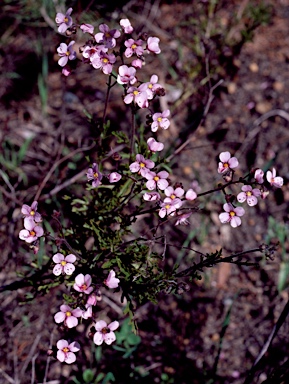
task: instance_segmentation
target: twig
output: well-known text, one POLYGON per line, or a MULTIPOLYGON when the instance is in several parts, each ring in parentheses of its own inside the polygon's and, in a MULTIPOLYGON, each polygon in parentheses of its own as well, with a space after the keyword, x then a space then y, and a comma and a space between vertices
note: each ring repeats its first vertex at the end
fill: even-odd
MULTIPOLYGON (((47 378, 49 370, 49 366, 51 358, 50 356, 47 356, 46 366, 45 368, 45 372, 43 380, 43 384, 47 384, 47 378)), ((54 329, 55 331, 56 327, 55 325, 54 328, 52 332, 51 331, 50 340, 49 349, 52 349, 53 343, 54 329)))
POLYGON ((31 380, 31 384, 34 384, 35 380, 35 362, 39 354, 37 352, 37 354, 33 356, 31 361, 32 365, 31 380))
POLYGON ((244 382, 244 384, 248 384, 252 383, 252 379, 256 370, 258 364, 268 350, 273 340, 277 334, 279 330, 285 321, 289 313, 289 300, 288 300, 282 312, 272 330, 267 340, 255 361, 248 374, 244 382))
POLYGON ((255 120, 249 129, 248 128, 249 133, 243 143, 239 150, 235 152, 235 156, 238 157, 243 153, 248 143, 252 142, 253 139, 258 135, 262 128, 260 126, 263 122, 271 117, 275 116, 279 116, 289 122, 289 113, 283 110, 279 109, 275 109, 270 111, 269 111, 261 116, 255 120))
MULTIPOLYGON (((42 334, 37 334, 37 335, 31 347, 28 355, 26 359, 20 372, 20 377, 23 377, 26 370, 31 360, 32 359, 35 352, 37 346, 42 336, 40 335, 42 334)), ((43 315, 42 317, 42 324, 43 322, 43 315)))
POLYGON ((35 196, 35 201, 38 201, 39 198, 43 189, 46 184, 57 167, 62 163, 72 157, 76 154, 80 152, 83 152, 91 150, 96 144, 94 142, 91 146, 83 148, 79 148, 71 152, 58 161, 54 163, 42 182, 35 196))
POLYGON ((0 372, 8 382, 12 384, 16 384, 16 383, 13 378, 12 378, 4 371, 2 370, 4 369, 0 368, 0 372))
MULTIPOLYGON (((221 79, 211 88, 210 88, 208 100, 204 109, 203 115, 198 125, 199 126, 203 123, 207 115, 211 104, 215 97, 213 93, 216 88, 221 85, 224 81, 225 80, 221 79)), ((173 156, 174 157, 182 151, 190 142, 193 138, 194 137, 191 137, 185 141, 182 145, 175 150, 173 154, 170 155, 167 159, 168 162, 172 160, 173 156)))
MULTIPOLYGON (((77 174, 72 177, 71 179, 67 180, 63 183, 55 187, 53 190, 46 194, 42 196, 41 196, 39 200, 44 200, 49 198, 56 194, 61 190, 69 186, 74 183, 79 179, 83 177, 87 172, 87 168, 77 174)), ((104 161, 114 153, 119 151, 125 146, 123 145, 119 145, 109 152, 103 160, 102 158, 102 162, 104 161)))

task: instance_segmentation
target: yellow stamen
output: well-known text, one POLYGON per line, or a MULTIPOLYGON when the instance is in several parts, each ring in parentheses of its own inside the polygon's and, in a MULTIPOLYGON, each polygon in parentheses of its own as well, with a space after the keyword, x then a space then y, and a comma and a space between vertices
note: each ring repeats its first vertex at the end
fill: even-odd
POLYGON ((234 211, 230 211, 229 215, 232 217, 236 215, 236 213, 234 211))
POLYGON ((35 211, 32 210, 30 213, 30 215, 34 216, 35 215, 35 211))
POLYGON ((158 117, 157 120, 159 122, 161 122, 162 121, 162 117, 158 117))
POLYGON ((68 311, 65 313, 67 317, 73 316, 71 315, 73 314, 69 311, 68 311))
POLYGON ((61 350, 65 353, 69 352, 69 349, 66 347, 65 347, 61 350))
POLYGON ((63 266, 64 266, 68 263, 64 260, 63 261, 62 260, 60 264, 63 266))
POLYGON ((133 93, 135 96, 139 94, 139 92, 135 90, 134 92, 133 90, 133 93))
POLYGON ((137 47, 137 45, 136 44, 132 44, 131 48, 134 49, 138 48, 137 47))
POLYGON ((145 165, 144 163, 140 163, 140 167, 142 168, 146 166, 145 165))
POLYGON ((158 175, 157 177, 156 175, 153 179, 153 180, 158 181, 159 179, 158 175))

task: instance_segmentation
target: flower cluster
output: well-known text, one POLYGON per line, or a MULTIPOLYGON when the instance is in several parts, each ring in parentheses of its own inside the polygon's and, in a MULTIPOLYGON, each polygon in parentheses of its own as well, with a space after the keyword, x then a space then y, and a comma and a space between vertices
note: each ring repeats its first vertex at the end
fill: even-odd
POLYGON ((43 236, 44 232, 42 227, 40 225, 41 221, 42 223, 42 218, 38 211, 37 213, 38 202, 34 201, 31 206, 24 204, 21 209, 21 212, 24 216, 24 228, 26 229, 22 229, 19 233, 19 239, 24 240, 28 243, 36 243, 39 237, 43 236))
MULTIPOLYGON (((165 144, 156 140, 159 131, 169 129, 171 112, 169 109, 155 110, 153 101, 166 93, 156 74, 152 72, 145 80, 141 76, 141 70, 148 55, 161 53, 159 38, 145 34, 137 35, 129 20, 123 18, 114 30, 104 23, 100 24, 96 33, 95 27, 89 24, 76 25, 71 17, 72 7, 64 13, 57 13, 55 20, 58 27, 58 32, 69 36, 79 28, 82 33, 90 36, 80 50, 80 61, 74 48, 75 41, 60 44, 57 50, 59 56, 58 63, 64 75, 69 76, 72 71, 72 60, 75 64, 80 62, 109 76, 109 87, 117 84, 123 88, 123 102, 131 107, 133 113, 140 109, 148 109, 147 125, 152 137, 134 142, 134 130, 130 144, 130 153, 125 152, 124 161, 120 167, 110 173, 106 173, 104 169, 106 165, 103 159, 98 162, 92 162, 92 166, 87 169, 86 176, 93 189, 98 187, 101 198, 108 195, 102 194, 105 188, 118 193, 121 208, 126 198, 131 199, 134 189, 123 199, 122 192, 125 188, 121 188, 119 193, 116 185, 105 185, 109 183, 116 183, 124 177, 140 193, 142 205, 151 204, 151 211, 157 214, 160 222, 173 218, 176 225, 187 225, 193 210, 190 204, 201 196, 213 191, 202 192, 196 180, 187 189, 179 182, 171 184, 169 169, 160 159, 159 152, 164 150, 165 144), (111 85, 113 77, 116 83, 111 85), (136 154, 133 148, 137 148, 136 154)), ((93 266, 85 263, 77 252, 69 253, 61 249, 61 239, 57 239, 57 252, 51 257, 54 263, 52 272, 59 283, 68 282, 71 294, 54 315, 54 321, 58 324, 61 331, 70 331, 85 320, 91 321, 90 335, 96 345, 105 343, 109 345, 116 340, 115 332, 119 326, 119 321, 106 322, 97 318, 96 307, 100 299, 101 285, 111 289, 119 289, 120 279, 116 277, 116 273, 112 268, 104 280, 91 272, 93 266)), ((246 203, 246 207, 257 206, 259 198, 266 198, 270 188, 280 188, 283 184, 283 178, 277 175, 275 167, 265 173, 260 169, 255 169, 246 176, 234 181, 234 176, 239 164, 239 160, 227 151, 219 153, 217 171, 227 183, 217 188, 212 192, 221 191, 225 194, 224 212, 219 214, 220 223, 228 223, 234 228, 241 226, 241 218, 245 213, 245 208, 235 205, 246 203), (227 193, 225 189, 237 184, 242 184, 236 196, 227 193)), ((38 238, 44 235, 41 216, 37 211, 38 204, 35 200, 31 206, 23 204, 21 211, 24 216, 24 227, 19 234, 19 238, 37 247, 38 238)), ((76 362, 76 354, 81 348, 78 342, 60 338, 54 348, 54 356, 60 361, 69 364, 76 362)), ((109 250, 111 255, 117 247, 113 245, 109 250)), ((120 265, 112 263, 101 266, 117 265, 122 272, 120 265)), ((97 260, 103 260, 106 256, 97 260)))
MULTIPOLYGON (((64 327, 70 329, 77 326, 79 322, 79 319, 94 319, 95 316, 93 308, 97 303, 99 301, 100 295, 99 289, 92 282, 91 275, 79 273, 75 278, 73 288, 80 296, 72 306, 66 304, 60 305, 60 311, 54 315, 54 319, 57 324, 62 323, 64 327)), ((94 324, 95 332, 93 339, 95 344, 100 345, 103 341, 109 345, 116 339, 114 332, 118 327, 119 323, 115 321, 108 325, 102 319, 94 324)), ((80 348, 79 344, 68 344, 68 341, 62 339, 57 342, 58 353, 57 351, 57 359, 62 362, 65 362, 69 364, 74 362, 76 358, 73 352, 77 352, 80 348)), ((109 288, 118 288, 120 281, 116 276, 115 272, 111 270, 108 276, 102 283, 109 288)), ((58 253, 52 257, 55 262, 63 262, 67 260, 72 262, 76 260, 76 256, 71 254, 65 257, 62 254, 58 253)), ((65 268, 69 263, 62 265, 58 268, 63 268, 62 272, 66 273, 65 268)), ((56 266, 52 272, 59 275, 59 269, 55 270, 56 266)), ((69 272, 69 274, 73 273, 75 268, 72 263, 73 269, 71 273, 71 266, 69 272)))
MULTIPOLYGON (((264 184, 264 172, 260 169, 256 169, 254 172, 254 177, 253 182, 249 183, 249 181, 243 181, 245 185, 242 186, 241 191, 237 196, 238 202, 242 203, 246 202, 251 207, 257 205, 258 201, 258 197, 265 198, 270 193, 264 184), (261 189, 251 187, 254 183, 261 186, 261 189)), ((221 223, 230 223, 231 226, 235 228, 241 225, 241 221, 240 217, 246 213, 243 207, 236 207, 231 203, 226 203, 223 207, 225 212, 221 213, 219 216, 221 223)), ((218 173, 226 174, 229 172, 234 172, 234 168, 238 168, 239 162, 236 157, 231 157, 230 152, 222 152, 219 156, 220 161, 218 167, 218 173)), ((270 186, 280 188, 283 184, 283 178, 276 176, 276 171, 274 167, 273 170, 266 173, 266 178, 270 186)), ((228 179, 232 182, 232 177, 228 179)))

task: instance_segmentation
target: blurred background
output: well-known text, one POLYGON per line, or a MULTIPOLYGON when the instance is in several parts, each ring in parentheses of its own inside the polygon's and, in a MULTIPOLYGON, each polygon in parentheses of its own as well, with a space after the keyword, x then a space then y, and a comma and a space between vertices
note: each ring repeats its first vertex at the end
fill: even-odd
MULTIPOLYGON (((289 155, 289 1, 285 0, 121 1, 116 8, 111 2, 93 1, 57 1, 3 0, 0 18, 0 202, 1 287, 12 284, 1 292, 0 367, 0 383, 176 383, 243 383, 288 299, 289 265, 288 201, 289 155), (124 315, 119 297, 104 291, 98 310, 108 318, 120 320, 121 326, 117 342, 114 346, 97 347, 85 337, 89 327, 81 323, 77 328, 79 342, 83 345, 75 365, 69 366, 47 358, 46 352, 61 336, 53 320, 66 290, 57 288, 35 294, 33 289, 13 284, 24 276, 41 269, 49 257, 49 248, 42 247, 36 256, 18 237, 22 224, 21 206, 38 198, 41 214, 49 216, 54 210, 63 212, 68 221, 72 216, 71 207, 65 196, 71 194, 79 196, 86 183, 85 171, 88 167, 88 158, 98 160, 92 144, 97 135, 98 121, 102 116, 106 92, 106 76, 87 65, 81 65, 67 78, 61 75, 56 48, 69 39, 59 34, 54 20, 57 12, 65 12, 69 7, 73 8, 72 18, 77 22, 94 24, 96 33, 101 22, 118 29, 120 18, 129 18, 137 33, 145 32, 160 39, 161 55, 148 58, 142 77, 157 74, 167 93, 160 100, 160 110, 171 109, 171 129, 158 133, 158 140, 165 143, 166 156, 172 156, 173 182, 182 182, 186 189, 194 183, 203 192, 217 185, 220 180, 217 170, 218 154, 229 150, 240 162, 239 177, 254 166, 265 170, 275 167, 284 180, 284 187, 273 192, 247 213, 240 228, 236 229, 220 224, 218 217, 224 202, 221 194, 211 195, 200 202, 201 213, 194 214, 188 227, 165 226, 167 236, 176 247, 168 247, 167 267, 172 267, 176 261, 184 268, 194 263, 194 254, 181 249, 188 246, 209 253, 222 248, 225 255, 256 247, 265 242, 280 242, 273 261, 258 258, 259 268, 222 264, 204 272, 201 280, 191 283, 191 290, 181 295, 160 295, 158 305, 147 303, 137 309, 138 336, 134 335, 124 315), (174 150, 185 143, 184 149, 175 157, 174 150), (206 119, 202 121, 206 106, 210 106, 206 119), (219 86, 211 90, 221 80, 219 86)), ((281 328, 250 382, 255 383, 288 383, 289 321, 286 317, 281 328)), ((130 121, 129 112, 122 100, 122 88, 113 87, 107 115, 113 130, 128 132, 130 121)), ((79 47, 85 43, 85 35, 78 34, 73 38, 79 47)), ((54 230, 46 223, 46 231, 54 230)), ((150 129, 145 127, 145 134, 149 135, 150 129)))

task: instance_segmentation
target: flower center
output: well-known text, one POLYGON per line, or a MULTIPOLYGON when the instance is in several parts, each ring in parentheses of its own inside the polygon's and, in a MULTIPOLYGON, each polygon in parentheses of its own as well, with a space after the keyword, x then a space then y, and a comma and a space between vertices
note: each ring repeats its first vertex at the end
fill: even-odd
POLYGON ((175 199, 176 197, 173 193, 170 197, 171 199, 175 199))
POLYGON ((232 217, 233 217, 237 214, 233 211, 230 211, 229 215, 232 217))
POLYGON ((247 191, 246 194, 248 196, 252 196, 252 192, 251 191, 247 191))
POLYGON ((31 230, 33 231, 28 232, 31 234, 29 235, 34 237, 36 235, 35 231, 31 230))
POLYGON ((153 179, 156 181, 160 180, 159 179, 158 175, 157 177, 156 175, 153 179))
POLYGON ((162 121, 162 117, 158 117, 157 120, 159 122, 161 122, 162 121))
POLYGON ((108 327, 104 327, 101 331, 102 334, 105 334, 110 333, 110 329, 108 327))
POLYGON ((97 177, 99 176, 97 172, 93 173, 93 175, 95 178, 99 178, 97 177))
POLYGON ((170 207, 169 203, 168 205, 167 203, 165 206, 166 209, 169 209, 170 207))
POLYGON ((137 45, 136 44, 132 44, 131 48, 134 49, 138 48, 137 47, 137 45))
POLYGON ((65 55, 68 56, 70 55, 70 52, 68 51, 66 51, 65 55))
POLYGON ((228 168, 229 166, 229 164, 227 163, 223 163, 224 168, 228 168))
POLYGON ((69 348, 67 347, 65 347, 61 350, 65 353, 69 352, 69 348))
POLYGON ((135 96, 139 94, 139 92, 135 90, 134 92, 133 90, 133 93, 135 96))
POLYGON ((110 38, 110 36, 109 32, 106 32, 105 35, 106 38, 110 38))
POLYGON ((87 285, 85 284, 84 284, 79 288, 84 291, 85 290, 87 289, 87 285))
POLYGON ((62 260, 60 264, 63 266, 64 266, 68 263, 64 260, 63 261, 62 260))
POLYGON ((30 215, 33 216, 35 215, 35 211, 31 210, 30 215))
POLYGON ((73 314, 69 311, 68 311, 65 313, 67 317, 69 317, 73 314))
POLYGON ((68 18, 66 16, 64 19, 65 24, 66 23, 68 22, 68 18))
POLYGON ((106 63, 104 64, 108 63, 108 59, 106 58, 104 58, 103 61, 103 63, 106 63))
POLYGON ((145 164, 141 162, 140 165, 141 168, 144 168, 145 166, 145 164))
POLYGON ((149 83, 148 88, 152 89, 154 87, 152 86, 154 85, 150 84, 149 83))

